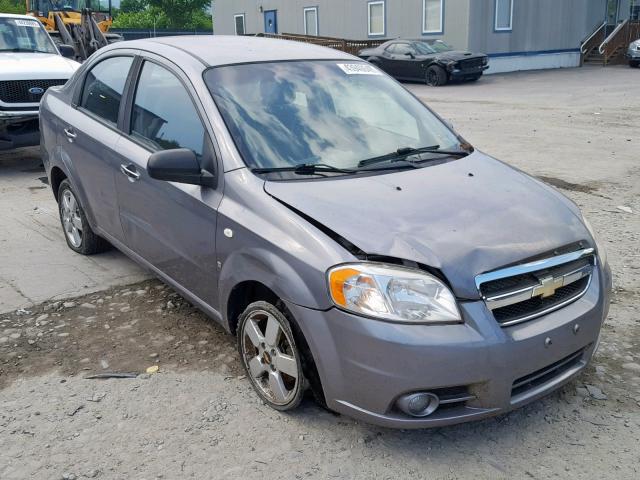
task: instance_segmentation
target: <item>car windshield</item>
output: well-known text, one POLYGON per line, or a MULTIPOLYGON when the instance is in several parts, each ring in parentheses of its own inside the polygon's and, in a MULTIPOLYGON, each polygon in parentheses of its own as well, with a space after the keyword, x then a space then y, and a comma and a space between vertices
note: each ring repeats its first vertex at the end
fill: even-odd
POLYGON ((361 161, 401 149, 431 146, 452 150, 459 149, 461 140, 419 101, 395 81, 367 63, 354 61, 294 61, 289 62, 244 64, 212 68, 205 72, 205 81, 246 164, 252 168, 275 168, 318 163, 342 169, 356 168, 361 161))
POLYGON ((20 18, 5 17, 0 19, 0 52, 4 51, 27 52, 37 52, 58 54, 50 38, 39 21, 35 20, 20 18))
MULTIPOLYGON (((453 50, 453 47, 446 43, 440 40, 436 40, 429 42, 417 42, 417 46, 421 46, 422 48, 429 49, 430 53, 439 53, 451 51, 453 50)), ((418 48, 420 47, 415 47, 418 48)))

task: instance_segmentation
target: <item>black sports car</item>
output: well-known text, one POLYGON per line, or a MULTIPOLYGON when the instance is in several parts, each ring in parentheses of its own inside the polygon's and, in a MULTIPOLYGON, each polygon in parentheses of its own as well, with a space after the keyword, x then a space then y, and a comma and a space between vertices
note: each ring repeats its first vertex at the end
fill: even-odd
POLYGON ((487 55, 454 50, 451 46, 440 40, 408 40, 396 39, 384 43, 375 48, 361 50, 357 56, 372 63, 399 80, 415 80, 424 81, 431 86, 442 86, 450 80, 461 80, 476 81, 481 77, 484 71, 489 68, 487 55))

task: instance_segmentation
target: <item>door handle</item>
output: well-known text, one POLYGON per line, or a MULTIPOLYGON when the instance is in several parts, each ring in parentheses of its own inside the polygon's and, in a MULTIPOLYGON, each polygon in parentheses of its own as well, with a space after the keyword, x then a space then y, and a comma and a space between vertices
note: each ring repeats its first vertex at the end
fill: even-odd
POLYGON ((77 133, 75 133, 71 127, 64 129, 64 132, 67 137, 69 142, 73 142, 73 140, 77 137, 77 133))
POLYGON ((132 165, 128 165, 122 164, 120 167, 121 172, 128 177, 131 182, 137 181, 140 177, 140 173, 136 171, 134 166, 132 165))

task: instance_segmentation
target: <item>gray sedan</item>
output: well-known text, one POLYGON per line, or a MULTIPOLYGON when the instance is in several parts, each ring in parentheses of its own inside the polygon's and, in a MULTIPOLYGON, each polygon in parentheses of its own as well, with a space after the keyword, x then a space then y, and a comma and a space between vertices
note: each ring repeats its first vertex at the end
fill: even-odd
POLYGON ((68 246, 79 254, 95 254, 113 245, 156 274, 237 337, 238 351, 252 386, 263 401, 277 410, 292 410, 309 390, 327 408, 376 424, 405 428, 429 427, 478 419, 514 409, 553 391, 582 372, 596 349, 603 320, 607 316, 611 279, 605 253, 576 205, 553 189, 474 148, 392 78, 359 58, 318 46, 256 38, 214 36, 165 38, 118 43, 102 49, 88 60, 64 87, 50 88, 41 104, 42 152, 68 246))
POLYGON ((630 44, 627 51, 626 56, 628 58, 630 66, 635 68, 640 67, 640 38, 630 44))

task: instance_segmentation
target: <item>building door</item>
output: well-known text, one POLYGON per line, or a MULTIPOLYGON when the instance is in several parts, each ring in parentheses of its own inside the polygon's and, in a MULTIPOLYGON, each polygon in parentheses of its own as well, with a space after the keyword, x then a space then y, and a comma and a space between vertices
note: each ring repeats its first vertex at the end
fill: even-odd
POLYGON ((268 10, 264 12, 264 23, 265 33, 278 34, 277 21, 277 10, 268 10))
POLYGON ((619 12, 620 4, 620 0, 607 0, 606 5, 606 20, 609 25, 614 25, 618 23, 619 12))

